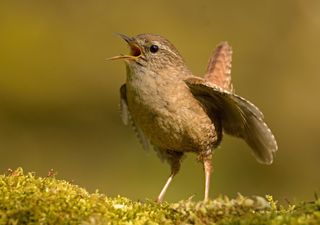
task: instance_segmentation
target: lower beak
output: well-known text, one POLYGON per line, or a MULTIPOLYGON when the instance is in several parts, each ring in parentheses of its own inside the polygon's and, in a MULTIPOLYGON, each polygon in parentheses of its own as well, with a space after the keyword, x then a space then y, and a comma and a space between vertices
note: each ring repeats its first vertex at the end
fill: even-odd
POLYGON ((130 55, 118 55, 120 56, 115 56, 105 59, 107 60, 111 60, 126 59, 132 59, 136 58, 130 55))
POLYGON ((126 59, 133 60, 139 58, 142 54, 142 50, 140 46, 138 45, 134 39, 125 35, 118 33, 115 34, 121 37, 121 38, 127 42, 130 48, 130 54, 128 55, 121 55, 108 58, 107 60, 111 60, 126 59))

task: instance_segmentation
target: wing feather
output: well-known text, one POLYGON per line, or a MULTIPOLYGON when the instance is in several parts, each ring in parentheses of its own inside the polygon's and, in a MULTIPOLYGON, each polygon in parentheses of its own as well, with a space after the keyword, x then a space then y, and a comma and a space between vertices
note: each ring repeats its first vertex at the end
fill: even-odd
POLYGON ((146 137, 141 129, 135 123, 133 119, 130 114, 130 112, 128 108, 126 90, 126 84, 123 84, 120 89, 120 105, 121 117, 124 124, 127 125, 130 123, 140 142, 145 150, 149 150, 150 148, 150 143, 148 139, 146 137))
POLYGON ((185 80, 185 81, 193 95, 207 108, 209 116, 218 114, 225 132, 231 135, 238 137, 243 138, 251 148, 256 159, 260 162, 266 164, 271 164, 273 160, 273 152, 277 151, 278 147, 275 139, 271 131, 263 120, 263 115, 257 107, 250 102, 243 98, 216 85, 201 78, 192 77, 185 80))

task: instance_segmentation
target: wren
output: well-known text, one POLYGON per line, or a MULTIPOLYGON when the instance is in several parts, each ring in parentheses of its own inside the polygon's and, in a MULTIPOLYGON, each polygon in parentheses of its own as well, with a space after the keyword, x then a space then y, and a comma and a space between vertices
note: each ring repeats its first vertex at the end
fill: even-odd
POLYGON ((130 48, 130 54, 112 57, 111 60, 122 59, 126 65, 126 83, 121 86, 120 91, 121 98, 120 102, 122 121, 126 124, 131 124, 145 149, 153 148, 161 159, 169 163, 172 172, 157 198, 158 203, 163 201, 164 196, 174 176, 178 173, 183 155, 188 152, 196 153, 199 161, 203 163, 205 175, 205 188, 204 201, 208 200, 209 196, 210 178, 212 170, 212 154, 222 140, 223 133, 242 138, 250 147, 254 156, 259 163, 269 164, 273 163, 273 154, 278 149, 276 141, 271 131, 263 120, 263 115, 255 105, 235 93, 231 81, 231 72, 232 50, 227 42, 220 43, 211 57, 205 74, 203 78, 194 75, 188 68, 184 60, 175 47, 168 40, 161 36, 153 34, 141 34, 133 37, 129 37, 122 34, 117 34, 127 42, 130 48))

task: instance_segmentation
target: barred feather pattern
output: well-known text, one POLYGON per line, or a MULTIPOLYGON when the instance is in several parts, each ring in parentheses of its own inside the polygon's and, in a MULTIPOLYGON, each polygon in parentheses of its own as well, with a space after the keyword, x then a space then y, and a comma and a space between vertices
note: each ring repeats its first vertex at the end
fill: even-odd
POLYGON ((216 48, 209 61, 204 79, 209 82, 213 83, 222 88, 229 91, 229 92, 233 92, 233 87, 231 82, 232 50, 231 46, 226 42, 221 42, 216 48))
POLYGON ((277 143, 271 131, 267 125, 263 120, 263 115, 255 105, 247 100, 216 85, 201 78, 195 77, 191 77, 185 80, 186 83, 192 93, 207 109, 209 115, 218 114, 224 131, 229 134, 238 137, 243 138, 251 148, 254 156, 260 163, 267 164, 271 164, 273 161, 273 154, 278 148, 277 143))
POLYGON ((124 124, 128 126, 129 122, 133 130, 138 138, 144 149, 145 150, 150 150, 150 144, 149 140, 145 136, 142 130, 137 126, 132 118, 128 109, 126 94, 126 86, 127 85, 123 84, 120 89, 120 105, 121 117, 124 124))

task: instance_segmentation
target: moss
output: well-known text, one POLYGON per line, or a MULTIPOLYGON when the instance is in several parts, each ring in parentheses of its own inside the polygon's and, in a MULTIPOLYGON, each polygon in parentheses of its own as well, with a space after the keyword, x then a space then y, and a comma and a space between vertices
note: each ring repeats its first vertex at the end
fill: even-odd
POLYGON ((239 195, 234 199, 223 196, 205 203, 192 201, 192 199, 186 200, 171 204, 167 203, 157 204, 151 201, 140 202, 131 200, 124 197, 111 198, 97 192, 90 194, 86 190, 66 181, 56 179, 54 173, 50 171, 48 177, 37 177, 32 173, 23 174, 23 169, 19 168, 14 171, 10 171, 5 175, 0 175, 0 224, 80 224, 84 225, 99 224, 214 224, 269 224, 275 225, 282 224, 320 224, 320 199, 310 202, 304 202, 284 207, 280 205, 269 196, 265 198, 259 197, 252 197, 250 198, 239 195))

